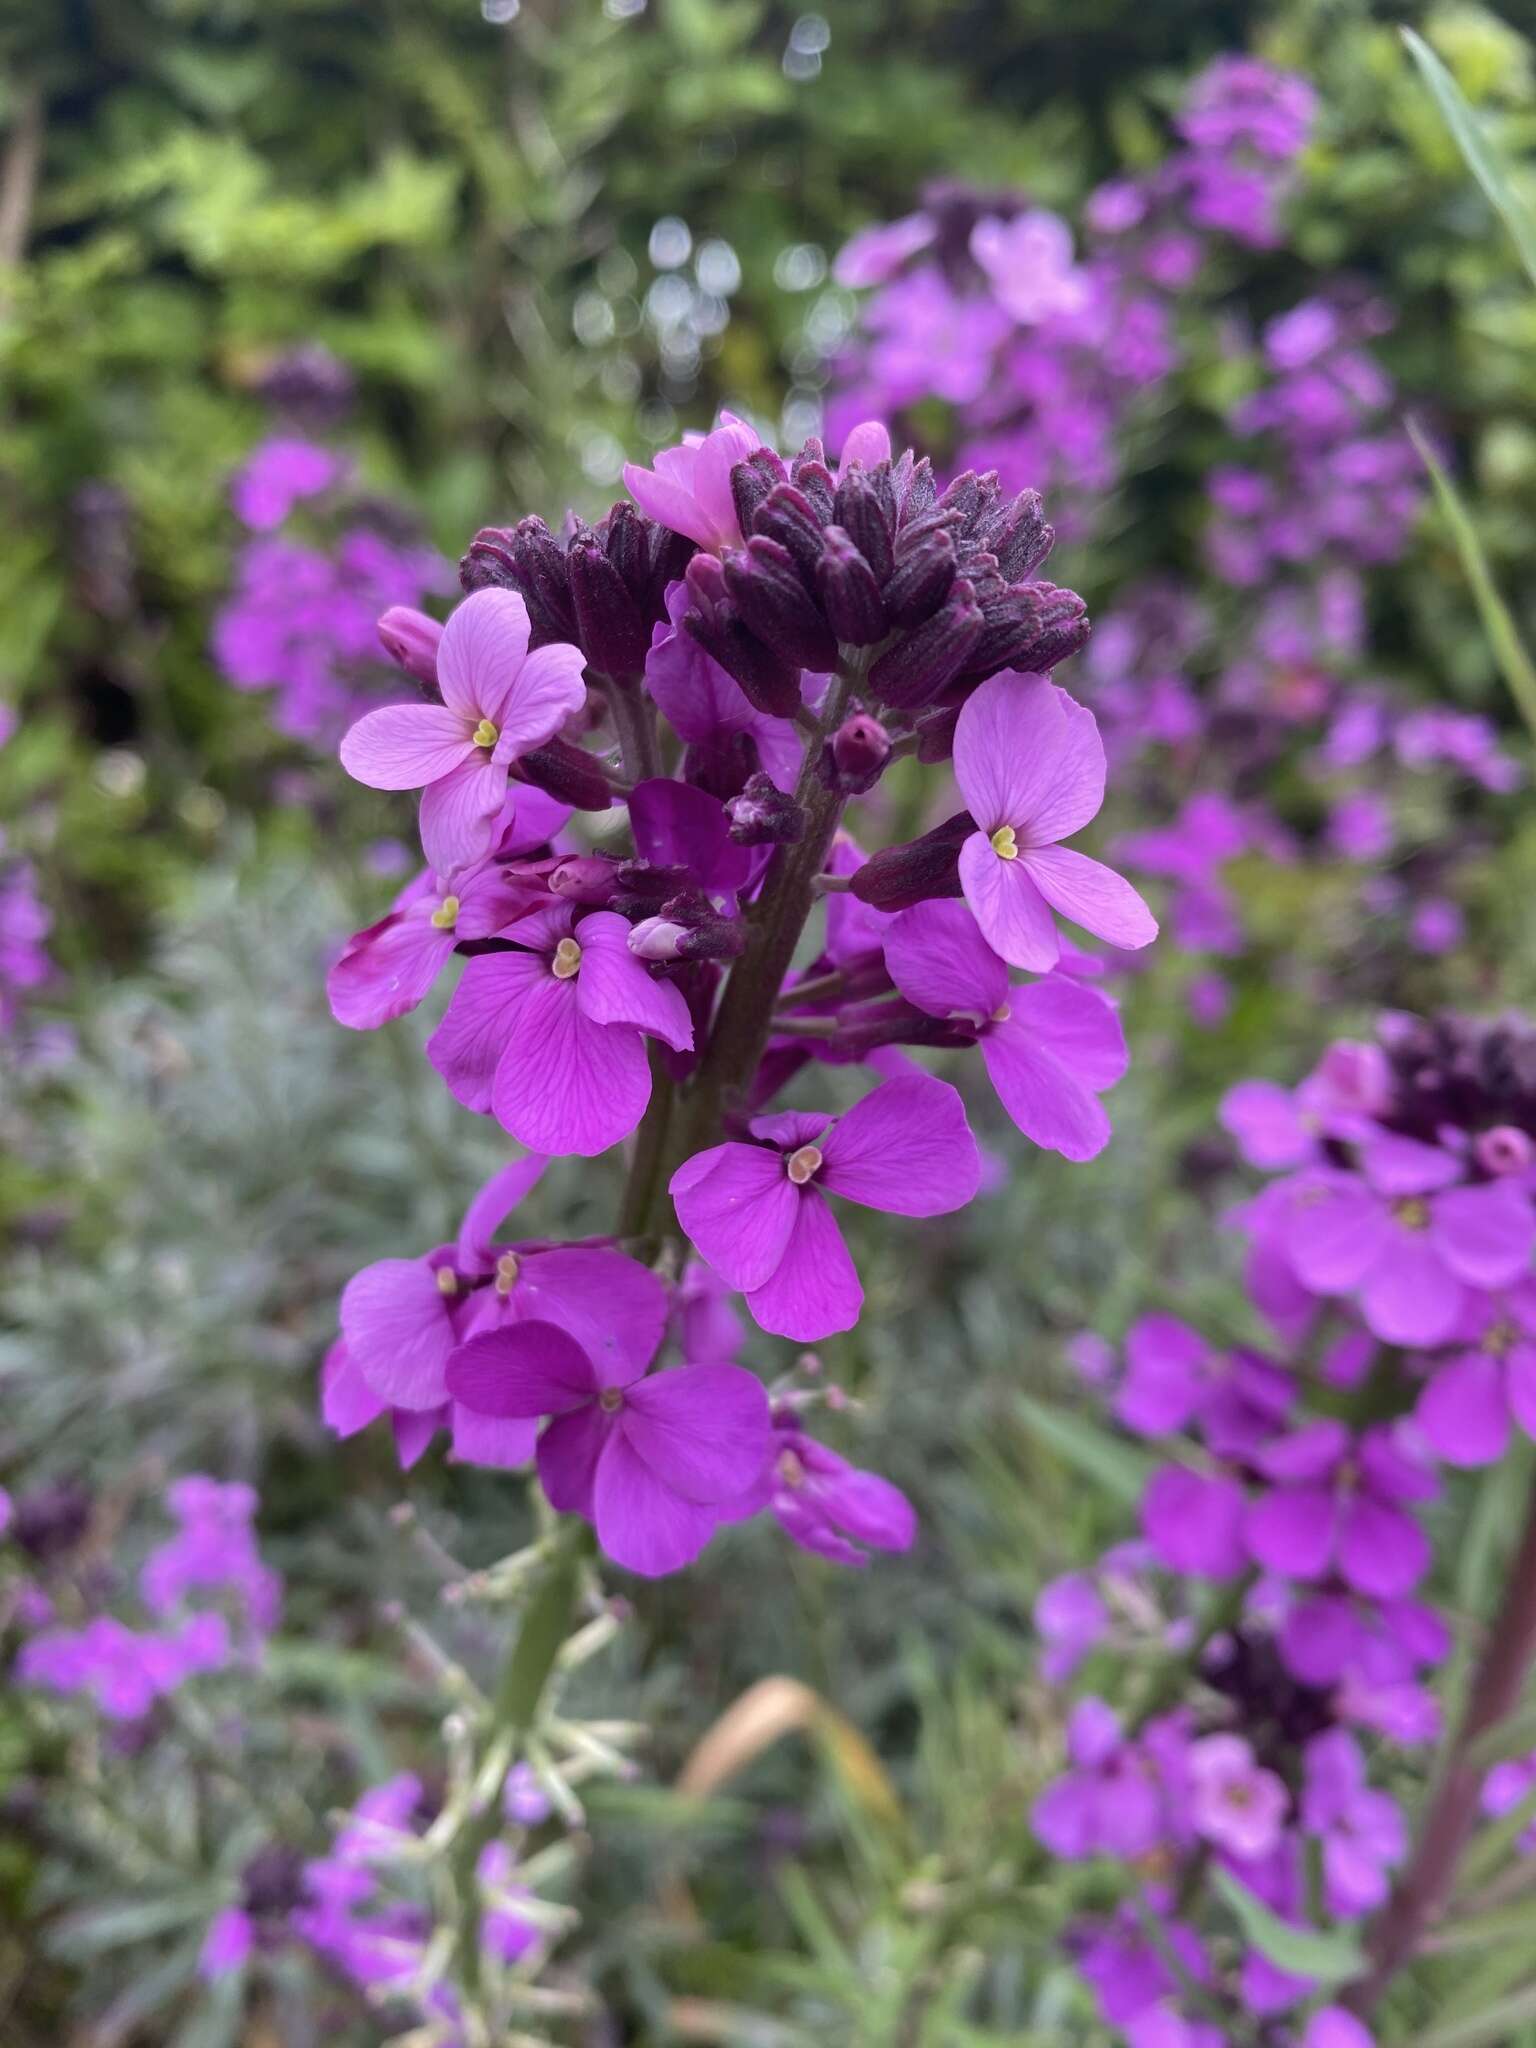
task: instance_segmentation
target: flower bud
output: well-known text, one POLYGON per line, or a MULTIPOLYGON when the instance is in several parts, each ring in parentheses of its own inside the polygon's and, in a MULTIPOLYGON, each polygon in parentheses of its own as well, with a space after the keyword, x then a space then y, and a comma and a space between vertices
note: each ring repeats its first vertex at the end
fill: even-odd
POLYGON ((578 642, 592 666, 610 676, 638 675, 643 669, 650 639, 639 609, 618 567, 606 555, 597 534, 585 532, 574 538, 567 554, 569 588, 575 612, 578 642))
POLYGON ((1487 1173, 1500 1176, 1523 1172, 1529 1168, 1536 1153, 1529 1136, 1517 1126, 1500 1125, 1480 1133, 1474 1143, 1474 1152, 1478 1165, 1487 1173))
POLYGON ((652 962, 674 961, 682 957, 682 944, 689 935, 685 926, 657 915, 643 920, 632 928, 627 941, 629 950, 641 959, 652 962))
POLYGON ((834 501, 834 517, 837 527, 843 530, 869 566, 878 585, 884 585, 894 566, 895 505, 888 466, 881 472, 868 472, 856 464, 838 484, 834 501))
POLYGON ((843 795, 851 796, 865 793, 879 778, 891 753, 891 740, 884 726, 870 714, 858 713, 849 717, 835 732, 828 743, 822 769, 827 781, 843 795))
POLYGON ((778 542, 791 554, 807 580, 813 577, 823 549, 823 524, 809 499, 793 485, 785 484, 777 487, 765 498, 755 514, 753 532, 778 542))
POLYGON ((955 731, 964 702, 963 695, 955 701, 941 705, 920 717, 916 726, 918 741, 917 758, 923 765, 933 765, 952 758, 955 731))
POLYGON ((730 487, 740 530, 745 535, 752 533, 754 514, 775 487, 787 482, 788 473, 782 461, 774 451, 764 446, 733 466, 730 473, 730 487))
POLYGON ((882 911, 897 911, 934 898, 961 896, 958 862, 960 845, 976 828, 970 813, 962 811, 916 840, 879 851, 853 873, 849 887, 856 898, 882 911))
POLYGON ((733 843, 740 846, 795 843, 803 837, 806 823, 804 810, 791 796, 780 790, 767 774, 760 771, 752 775, 741 792, 726 802, 725 807, 729 820, 728 836, 733 843))
POLYGON ((465 594, 470 595, 481 589, 494 587, 515 589, 520 587, 513 552, 513 535, 511 530, 488 527, 478 531, 459 563, 459 581, 465 594))
POLYGON ((715 960, 739 957, 746 944, 745 926, 740 919, 723 917, 698 888, 691 888, 664 902, 659 913, 636 924, 629 937, 629 949, 640 957, 654 961, 715 960))
POLYGON ((575 855, 564 858, 551 868, 546 884, 553 894, 563 899, 593 905, 607 904, 617 889, 618 863, 610 857, 596 855, 575 855))
POLYGON ((377 621, 378 637, 386 652, 396 665, 421 682, 435 688, 437 684, 437 653, 444 629, 441 623, 413 607, 393 605, 377 621))
POLYGON ((875 574, 865 556, 843 529, 836 525, 825 528, 825 548, 816 570, 816 585, 827 624, 837 641, 856 646, 872 645, 884 638, 888 629, 887 613, 875 574))
POLYGON ((527 603, 531 625, 530 646, 535 648, 552 642, 575 643, 577 639, 576 617, 571 595, 566 552, 541 518, 529 515, 512 530, 511 545, 517 585, 527 603))
POLYGON ((892 482, 897 504, 899 526, 904 527, 925 514, 934 506, 937 495, 931 460, 927 457, 915 458, 911 450, 907 450, 893 467, 892 482))
POLYGON ((700 554, 690 560, 685 579, 694 604, 683 616, 683 627, 738 684, 754 707, 773 717, 793 717, 801 703, 798 665, 793 665, 755 636, 737 614, 726 593, 723 567, 715 556, 700 554))
POLYGON ((574 808, 595 811, 610 808, 614 792, 588 753, 557 737, 543 747, 521 756, 517 764, 519 775, 529 783, 574 808))
POLYGON ((904 532, 898 544, 896 565, 882 595, 891 624, 911 629, 932 616, 944 601, 958 573, 956 552, 950 532, 943 524, 927 528, 910 545, 904 532))
POLYGON ((917 709, 933 701, 948 682, 963 669, 983 630, 983 614, 976 603, 972 586, 964 577, 956 579, 942 608, 878 659, 868 675, 870 693, 881 701, 899 709, 917 709))
POLYGON ((726 555, 723 565, 726 587, 739 615, 758 638, 798 667, 828 672, 837 661, 837 641, 812 599, 789 551, 771 539, 755 535, 744 550, 726 555))
POLYGON ((835 495, 835 482, 825 462, 821 443, 812 436, 790 466, 790 480, 810 502, 820 523, 824 525, 832 520, 835 495))
POLYGON ((998 508, 987 521, 980 537, 997 560, 1004 576, 1011 584, 1023 581, 1046 559, 1054 542, 1054 529, 1045 521, 1039 492, 1027 489, 998 508))

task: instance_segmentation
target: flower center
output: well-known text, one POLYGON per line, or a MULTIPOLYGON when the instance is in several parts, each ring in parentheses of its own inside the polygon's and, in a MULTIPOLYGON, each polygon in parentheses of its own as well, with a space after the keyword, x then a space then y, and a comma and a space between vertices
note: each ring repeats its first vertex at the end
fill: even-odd
POLYGON ((435 1273, 435 1282, 439 1292, 445 1297, 453 1297, 458 1292, 458 1278, 453 1268, 438 1268, 435 1273))
POLYGON ((1402 1200, 1394 1204, 1394 1214, 1401 1225, 1408 1230, 1422 1231, 1428 1228, 1430 1221, 1429 1207, 1423 1199, 1415 1197, 1402 1200))
POLYGON ((460 908, 460 900, 457 895, 450 894, 445 896, 437 909, 432 913, 430 921, 435 928, 446 931, 454 928, 460 908))
POLYGON ((781 1482, 791 1489, 798 1489, 803 1485, 806 1477, 802 1462, 793 1450, 786 1449, 780 1456, 777 1462, 777 1473, 781 1482))
POLYGON ((599 1407, 606 1414, 615 1414, 623 1406, 623 1394, 621 1389, 615 1388, 603 1389, 599 1397, 599 1407))
POLYGON ((481 718, 471 737, 472 745, 489 750, 495 747, 499 735, 497 726, 487 718, 481 718))
POLYGON ((1479 1348, 1490 1357, 1500 1359, 1506 1357, 1513 1348, 1519 1337, 1519 1332, 1513 1323, 1506 1318, 1494 1323, 1485 1333, 1479 1348))
POLYGON ((509 1251, 500 1255, 496 1263, 495 1272, 495 1292, 504 1297, 510 1294, 518 1279, 520 1265, 516 1254, 509 1251))
POLYGON ((806 1144, 790 1155, 786 1163, 786 1170, 789 1178, 797 1187, 807 1184, 823 1164, 823 1155, 819 1148, 812 1144, 806 1144))
POLYGON ((554 952, 551 971, 556 978, 563 980, 574 978, 580 969, 583 948, 573 938, 565 937, 560 940, 554 952))
POLYGON ((1015 828, 1010 825, 999 826, 991 835, 990 843, 994 851, 1001 859, 1012 860, 1018 857, 1018 849, 1015 828))
POLYGON ((1005 1001, 993 1012, 989 1020, 993 1023, 1001 1023, 1011 1020, 1011 1005, 1005 1001))

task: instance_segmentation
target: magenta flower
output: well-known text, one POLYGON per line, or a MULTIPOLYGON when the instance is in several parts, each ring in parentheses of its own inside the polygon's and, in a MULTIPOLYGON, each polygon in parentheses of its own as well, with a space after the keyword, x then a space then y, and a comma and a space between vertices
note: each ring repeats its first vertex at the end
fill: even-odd
POLYGON ((1384 1903, 1390 1888, 1388 1873, 1407 1853, 1407 1829, 1401 1809, 1389 1795, 1369 1787, 1361 1748, 1347 1729, 1335 1728, 1313 1738, 1306 1746, 1301 1810, 1304 1828, 1321 1841, 1325 1905, 1332 1916, 1347 1919, 1370 1913, 1384 1903))
POLYGON ((911 1503, 900 1489, 879 1475, 862 1470, 811 1437, 800 1427, 796 1411, 787 1407, 775 1411, 769 1468, 752 1506, 767 1505, 786 1534, 802 1548, 838 1564, 863 1568, 869 1561, 865 1548, 899 1554, 910 1549, 917 1532, 917 1519, 911 1503))
POLYGON ((761 1328, 805 1344, 853 1328, 864 1300, 858 1276, 825 1196, 829 1192, 882 1212, 922 1217, 949 1213, 973 1199, 980 1182, 980 1162, 958 1093, 948 1084, 920 1074, 885 1082, 839 1118, 793 1112, 758 1117, 748 1126, 756 1144, 731 1142, 700 1152, 678 1169, 669 1185, 680 1223, 699 1252, 730 1286, 743 1290, 749 1309, 761 1328))
POLYGON ((1511 1288, 1501 1303, 1479 1300, 1472 1311, 1473 1334, 1463 1349, 1433 1371, 1422 1392, 1415 1414, 1431 1449, 1452 1465, 1475 1468, 1497 1462, 1507 1448, 1512 1418, 1528 1434, 1536 1438, 1536 1282, 1526 1280, 1511 1288))
POLYGON ((1094 715, 1044 678, 1005 671, 977 688, 959 714, 954 741, 954 773, 976 829, 960 846, 959 871, 963 893, 991 947, 1014 966, 1043 973, 1057 964, 1061 950, 1052 909, 1113 945, 1136 950, 1157 936, 1156 922, 1136 891, 1111 869, 1057 843, 1086 825, 1101 808, 1107 770, 1094 715))
POLYGON ((1178 1780, 1185 1747, 1179 1723, 1171 1716, 1150 1724, 1139 1738, 1126 1738, 1118 1715, 1101 1700, 1089 1695, 1075 1704, 1066 1727, 1069 1770, 1045 1790, 1034 1806, 1031 1819, 1035 1833, 1053 1853, 1071 1861, 1106 1854, 1128 1860, 1146 1856, 1170 1839, 1177 1828, 1169 1774, 1178 1780))
POLYGON ((505 862, 546 843, 569 817, 569 809, 537 790, 527 789, 517 799, 514 818, 491 857, 472 864, 447 880, 426 870, 399 893, 386 916, 350 937, 329 970, 326 986, 333 1016, 350 1029, 375 1029, 417 1007, 460 942, 489 938, 548 899, 543 883, 509 873, 505 862))
POLYGON ((1080 312, 1089 302, 1088 280, 1075 264, 1071 230, 1059 216, 1041 208, 1029 208, 1006 221, 993 216, 982 216, 971 230, 969 252, 990 280, 998 301, 1017 322, 1028 327, 1056 316, 1080 312))
POLYGON ((1250 1744, 1239 1736, 1219 1732, 1191 1744, 1186 1762, 1192 1791, 1191 1815, 1197 1834, 1246 1863, 1268 1856, 1279 1844, 1289 1806, 1289 1795, 1282 1779, 1257 1764, 1250 1744))
POLYGON ((249 1913, 236 1905, 220 1909, 209 1924, 198 1958, 197 1974, 206 1981, 214 1981, 242 1969, 249 1958, 255 1945, 255 1925, 249 1913))
POLYGON ((1468 1290, 1506 1287, 1528 1269, 1536 1230, 1530 1198, 1510 1180, 1462 1186, 1463 1163, 1449 1151, 1385 1133, 1359 1146, 1358 1173, 1321 1169, 1296 1184, 1285 1236, 1287 1253, 1297 1278, 1317 1295, 1357 1294, 1365 1321, 1384 1342, 1427 1347, 1447 1341, 1468 1311, 1468 1290))
POLYGON ((1243 1535, 1246 1496, 1240 1484, 1226 1476, 1195 1471, 1181 1464, 1161 1468, 1149 1482, 1141 1504, 1142 1529, 1157 1559, 1171 1570, 1186 1575, 1220 1580, 1237 1576, 1247 1564, 1243 1535))
POLYGON ((554 642, 529 653, 529 618, 523 599, 514 592, 493 588, 476 591, 455 610, 444 630, 436 661, 442 704, 389 705, 364 716, 347 732, 340 749, 342 763, 356 780, 380 790, 423 789, 419 827, 430 867, 447 876, 488 852, 494 822, 507 795, 507 768, 520 756, 544 745, 585 701, 584 659, 578 647, 554 642))
POLYGON ((692 1561, 711 1538, 722 1505, 741 1495, 768 1459, 771 1440, 768 1401, 759 1380, 733 1365, 690 1365, 646 1376, 644 1363, 610 1353, 596 1357, 558 1325, 530 1320, 476 1336, 453 1353, 446 1372, 450 1394, 475 1413, 505 1419, 553 1418, 538 1440, 538 1470, 545 1494, 557 1511, 580 1514, 593 1523, 604 1551, 616 1562, 646 1576, 661 1575, 692 1561))
POLYGON ((1389 1429, 1378 1426, 1365 1430, 1356 1442, 1344 1423, 1323 1419, 1268 1445, 1255 1460, 1272 1487, 1249 1507, 1244 1536, 1254 1561, 1283 1577, 1315 1582, 1334 1568, 1348 1585, 1363 1594, 1392 1599, 1408 1593, 1427 1571, 1431 1556, 1428 1538, 1404 1508, 1432 1496, 1437 1489, 1431 1472, 1407 1455, 1389 1429))
POLYGON ((681 446, 660 451, 653 470, 634 463, 624 465, 623 482, 641 511, 661 525, 696 542, 701 549, 717 553, 728 547, 741 548, 743 541, 730 480, 730 470, 764 444, 755 429, 732 414, 722 411, 719 425, 704 436, 688 435, 681 446))
POLYGON ((954 900, 932 900, 898 914, 884 933, 884 961, 900 993, 931 1016, 964 1021, 975 1029, 986 1069, 1007 1114, 1027 1138, 1076 1162, 1097 1156, 1113 1133, 1097 1095, 1121 1079, 1129 1061, 1116 1009, 1105 997, 1059 974, 1024 987, 1011 987, 1006 964, 982 936, 969 909, 954 900))
POLYGON ((693 1029, 686 1002, 674 983, 656 979, 629 948, 630 924, 614 912, 580 913, 569 904, 533 913, 502 932, 518 949, 473 957, 426 1052, 458 1101, 479 1113, 492 1112, 509 1132, 532 1150, 594 1157, 630 1134, 645 1113, 653 1083, 644 1040, 655 1036, 679 1053, 693 1049, 693 1029))

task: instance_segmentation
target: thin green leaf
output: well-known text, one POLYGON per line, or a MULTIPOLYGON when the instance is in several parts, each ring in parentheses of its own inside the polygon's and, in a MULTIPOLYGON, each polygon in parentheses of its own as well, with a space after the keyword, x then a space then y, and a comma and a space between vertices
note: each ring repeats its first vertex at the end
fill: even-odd
POLYGON ((1536 1785, 1519 1802, 1478 1834, 1472 1843, 1461 1865, 1457 1889, 1463 1892, 1486 1881, 1508 1861, 1522 1835, 1536 1823, 1536 1785))
POLYGON ((1509 230, 1527 273, 1536 284, 1536 216, 1513 189, 1508 165, 1490 138, 1485 124, 1474 111, 1441 60, 1414 30, 1403 26, 1400 31, 1470 170, 1509 230))
POLYGON ((1113 1498, 1132 1506, 1139 1501, 1156 1462, 1142 1452, 1119 1441, 1095 1421, 1072 1409, 1051 1406, 1022 1395, 1018 1405, 1031 1431, 1113 1498))
POLYGON ((1470 2017, 1418 2036, 1415 2048, 1507 2048, 1517 2028, 1536 2019, 1536 1985, 1532 1985, 1470 2017))
POLYGON ((1215 1865, 1211 1873, 1213 1883, 1238 1920, 1246 1939, 1276 1966, 1290 1974, 1328 1986, 1351 1982, 1366 1971, 1366 1958, 1354 1936, 1343 1930, 1325 1932, 1294 1926, 1281 1919, 1227 1870, 1215 1865))
POLYGON ((1408 420, 1408 432, 1430 476, 1438 504, 1455 541, 1487 637, 1510 690, 1532 734, 1536 737, 1536 668, 1524 647, 1509 611, 1496 586, 1485 553, 1470 514, 1416 422, 1408 420))

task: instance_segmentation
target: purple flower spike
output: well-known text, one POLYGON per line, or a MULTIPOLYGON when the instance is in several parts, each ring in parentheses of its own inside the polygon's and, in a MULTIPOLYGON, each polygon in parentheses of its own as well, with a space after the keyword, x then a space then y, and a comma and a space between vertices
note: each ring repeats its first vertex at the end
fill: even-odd
POLYGON ((1111 1136, 1110 1121, 1096 1097, 1121 1079, 1128 1063, 1123 1034, 1113 1004, 1097 993, 1058 974, 1024 987, 1010 987, 1006 964, 982 936, 970 909, 954 900, 932 900, 898 914, 883 937, 886 965, 901 994, 928 1014, 973 1025, 987 1072, 1008 1115, 1027 1138, 1076 1162, 1097 1156, 1111 1136))
POLYGON ((466 599, 450 617, 437 652, 437 673, 444 703, 387 706, 360 719, 341 741, 341 762, 356 780, 380 790, 422 789, 421 834, 428 861, 439 874, 450 875, 489 851, 493 823, 506 797, 507 769, 514 760, 546 744, 585 702, 584 659, 578 647, 556 642, 529 653, 529 618, 523 599, 509 590, 485 589, 466 599))
POLYGON ((982 684, 961 710, 954 741, 954 773, 976 828, 959 849, 959 875, 965 897, 992 948, 1017 967, 1043 972, 1055 967, 1061 951, 1052 909, 1117 947, 1138 949, 1156 937, 1157 925, 1137 892, 1114 871, 1057 843, 1089 823, 1101 808, 1107 770, 1094 715, 1045 678, 1005 672, 982 684))
POLYGON ((1389 1428, 1372 1427, 1353 1443, 1348 1428, 1336 1421, 1324 1419, 1277 1440, 1258 1454, 1256 1464, 1273 1485, 1248 1511, 1244 1535, 1253 1561, 1283 1577, 1314 1582, 1333 1568, 1355 1591, 1380 1598, 1397 1598, 1411 1591, 1427 1570, 1431 1558, 1428 1538, 1403 1507, 1432 1497, 1437 1489, 1432 1473, 1405 1453, 1389 1428))
POLYGON ((740 1495, 767 1460, 771 1442, 769 1405, 761 1384, 747 1370, 731 1365, 691 1365, 648 1376, 634 1361, 596 1358, 555 1324, 531 1321, 473 1338, 454 1352, 446 1369, 449 1393, 476 1414, 508 1419, 554 1417, 538 1441, 538 1470, 551 1506, 593 1521, 603 1550, 617 1563, 646 1576, 662 1575, 693 1561, 714 1533, 720 1506, 740 1495))
POLYGON ((980 1183, 980 1161, 958 1093, 946 1083, 916 1074, 886 1082, 838 1120, 792 1112, 760 1117, 749 1126, 757 1144, 730 1142, 702 1152, 680 1167, 669 1185, 680 1223, 697 1248, 728 1284, 742 1290, 758 1326, 801 1343, 813 1342, 856 1325, 864 1292, 824 1194, 831 1193, 884 1212, 926 1218, 959 1209, 975 1195, 980 1183))
POLYGON ((503 935, 527 950, 491 953, 470 960, 442 1023, 427 1044, 428 1055, 459 1101, 478 1112, 493 1111, 503 1127, 531 1149, 554 1154, 598 1155, 634 1131, 650 1100, 651 1078, 644 1038, 656 1037, 680 1053, 693 1049, 693 1029, 686 1003, 674 984, 656 980, 629 948, 630 925, 614 912, 597 912, 578 918, 570 904, 536 913, 507 928, 503 935))

